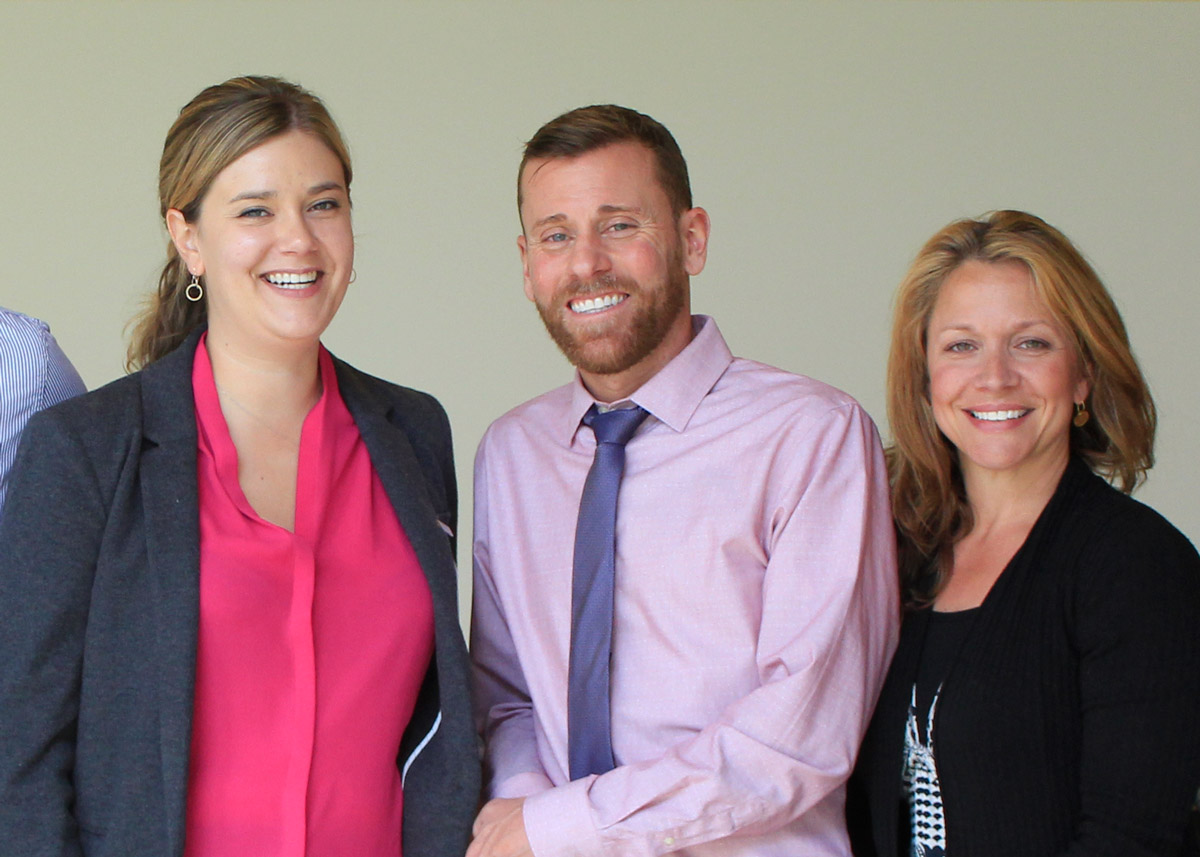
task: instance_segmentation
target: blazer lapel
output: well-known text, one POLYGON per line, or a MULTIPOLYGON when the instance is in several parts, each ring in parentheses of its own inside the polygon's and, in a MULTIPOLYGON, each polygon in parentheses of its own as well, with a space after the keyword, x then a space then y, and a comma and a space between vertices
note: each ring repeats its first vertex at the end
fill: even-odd
POLYGON ((335 360, 341 394, 357 425, 381 481, 407 537, 412 545, 435 597, 435 604, 446 594, 440 591, 445 575, 431 574, 431 570, 455 565, 451 549, 453 520, 444 520, 453 510, 436 508, 412 444, 404 429, 396 422, 391 403, 362 381, 356 372, 340 361, 335 360))
POLYGON ((197 433, 191 379, 193 357, 200 330, 171 353, 142 372, 143 436, 140 477, 145 509, 146 545, 150 576, 155 592, 159 674, 159 715, 164 801, 170 855, 182 854, 186 811, 186 791, 193 706, 199 611, 199 523, 197 469, 197 433))

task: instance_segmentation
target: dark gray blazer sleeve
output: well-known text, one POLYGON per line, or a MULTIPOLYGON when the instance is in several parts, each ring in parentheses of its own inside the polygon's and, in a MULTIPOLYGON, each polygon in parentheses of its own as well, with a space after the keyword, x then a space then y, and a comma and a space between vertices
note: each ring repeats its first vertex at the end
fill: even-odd
POLYGON ((77 826, 71 812, 74 799, 72 778, 81 671, 93 574, 104 527, 107 502, 101 480, 78 437, 53 409, 36 415, 26 429, 14 469, 6 514, 0 529, 0 838, 7 855, 80 855, 77 826))

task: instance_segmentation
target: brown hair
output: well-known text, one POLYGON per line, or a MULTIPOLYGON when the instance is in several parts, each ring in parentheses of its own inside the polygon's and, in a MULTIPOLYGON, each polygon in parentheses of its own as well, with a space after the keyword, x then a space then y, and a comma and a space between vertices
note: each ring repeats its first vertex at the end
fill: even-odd
POLYGON ((563 114, 542 126, 526 144, 518 172, 517 201, 519 214, 523 198, 521 181, 526 164, 535 159, 573 158, 619 142, 635 142, 645 146, 654 155, 659 181, 669 200, 676 216, 693 207, 686 162, 674 138, 664 126, 649 116, 619 105, 606 104, 581 107, 563 114))
MULTIPOLYGON (((319 98, 291 82, 272 77, 243 76, 204 89, 182 109, 166 137, 159 169, 160 215, 164 217, 169 209, 178 209, 189 223, 195 222, 207 191, 221 171, 252 148, 289 131, 300 130, 317 136, 342 163, 347 191, 353 176, 349 154, 338 128, 319 98)), ((206 301, 190 302, 183 293, 192 278, 172 242, 168 241, 166 263, 160 275, 157 290, 149 297, 144 308, 130 323, 133 328, 125 366, 131 371, 146 366, 173 350, 206 318, 206 301)))
POLYGON ((1070 428, 1070 448, 1094 470, 1128 493, 1135 489, 1152 465, 1156 415, 1153 399, 1130 348, 1126 330, 1114 302, 1091 266, 1062 233, 1031 213, 1003 209, 978 220, 958 220, 939 231, 920 250, 896 295, 888 369, 887 410, 893 441, 887 452, 894 514, 901 545, 901 579, 908 604, 928 603, 944 583, 949 551, 974 526, 954 446, 939 432, 930 403, 926 343, 927 328, 942 284, 959 265, 971 259, 991 263, 1014 260, 1028 267, 1036 292, 1068 334, 1091 385, 1087 406, 1093 418, 1084 426, 1070 428))

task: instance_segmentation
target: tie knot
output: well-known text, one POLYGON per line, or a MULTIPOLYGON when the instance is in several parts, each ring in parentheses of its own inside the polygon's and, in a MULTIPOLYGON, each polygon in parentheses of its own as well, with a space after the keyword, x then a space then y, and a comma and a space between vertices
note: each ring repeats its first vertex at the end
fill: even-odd
POLYGON ((602 412, 594 404, 585 415, 582 421, 593 429, 598 443, 612 443, 624 446, 644 419, 648 416, 648 412, 640 407, 616 409, 602 412))

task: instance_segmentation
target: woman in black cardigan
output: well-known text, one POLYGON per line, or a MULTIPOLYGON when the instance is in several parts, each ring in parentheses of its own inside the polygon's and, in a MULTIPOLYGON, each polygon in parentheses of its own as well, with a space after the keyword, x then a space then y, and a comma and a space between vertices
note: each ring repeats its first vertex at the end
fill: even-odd
POLYGON ((862 748, 848 798, 848 818, 856 855, 931 857, 1177 855, 1200 779, 1200 558, 1187 539, 1156 513, 1127 496, 1151 466, 1155 411, 1115 306, 1089 265, 1062 234, 1031 214, 1002 210, 981 221, 961 220, 940 231, 923 248, 898 291, 889 366, 889 416, 894 439, 889 461, 907 612, 898 649, 862 748))

